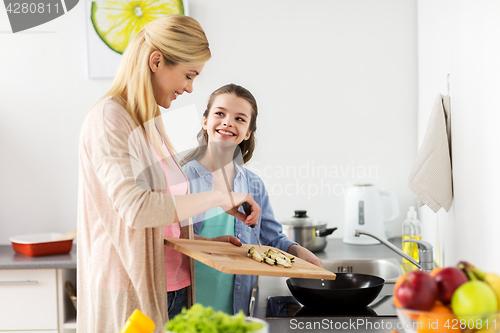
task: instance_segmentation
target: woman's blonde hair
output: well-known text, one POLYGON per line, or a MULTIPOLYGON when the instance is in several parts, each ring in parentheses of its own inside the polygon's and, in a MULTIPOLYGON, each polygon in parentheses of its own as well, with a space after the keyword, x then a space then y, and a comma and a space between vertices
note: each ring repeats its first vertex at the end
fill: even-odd
MULTIPOLYGON (((244 163, 246 163, 252 158, 256 143, 255 136, 255 132, 257 129, 256 123, 258 114, 258 109, 256 100, 249 90, 241 86, 232 83, 223 86, 214 91, 209 98, 206 109, 203 114, 204 118, 208 118, 210 110, 217 96, 224 94, 232 94, 247 101, 251 105, 252 111, 248 130, 251 131, 250 137, 239 144, 239 149, 236 149, 233 158, 234 162, 238 160, 237 157, 240 153, 244 163)), ((190 161, 202 157, 205 153, 207 149, 208 139, 208 131, 202 128, 197 135, 198 147, 186 155, 181 161, 181 165, 184 165, 190 161)))
POLYGON ((164 140, 174 156, 174 151, 165 131, 160 110, 153 93, 151 70, 149 66, 149 61, 151 53, 157 50, 161 52, 167 65, 173 67, 181 63, 192 65, 201 65, 210 59, 211 55, 207 38, 200 24, 193 18, 182 15, 167 15, 151 22, 145 26, 129 44, 124 53, 115 78, 110 89, 104 97, 117 96, 124 101, 126 110, 130 114, 136 125, 140 126, 159 155, 165 158, 161 147, 164 140))

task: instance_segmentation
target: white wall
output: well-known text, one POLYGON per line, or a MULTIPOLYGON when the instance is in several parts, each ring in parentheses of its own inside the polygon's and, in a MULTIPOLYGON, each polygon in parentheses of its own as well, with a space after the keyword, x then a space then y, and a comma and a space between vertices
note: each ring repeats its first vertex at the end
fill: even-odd
MULTIPOLYGON (((405 186, 417 149, 417 65, 416 2, 412 0, 335 0, 317 0, 309 2, 284 0, 269 1, 259 0, 190 0, 190 14, 203 25, 209 39, 213 56, 195 83, 195 92, 176 101, 172 109, 195 104, 201 115, 210 92, 222 85, 231 82, 241 84, 253 92, 259 104, 257 150, 248 167, 261 175, 268 187, 277 219, 289 218, 295 209, 307 209, 311 215, 339 227, 334 237, 342 237, 343 211, 343 191, 349 184, 368 182, 396 191, 400 201, 401 219, 388 226, 392 234, 400 233, 400 225, 407 207, 415 204, 413 193, 405 186)), ((7 244, 9 236, 26 232, 67 231, 76 227, 77 153, 78 133, 85 114, 110 85, 111 80, 87 79, 86 72, 85 14, 82 2, 76 8, 58 19, 24 33, 0 35, 0 152, 3 160, 0 166, 0 244, 7 244)), ((10 30, 5 13, 0 11, 0 30, 10 30)))
POLYGON ((59 18, 28 31, 12 34, 5 10, 0 8, 0 87, 0 244, 9 244, 8 236, 34 232, 64 232, 76 228, 76 207, 78 172, 78 134, 85 114, 110 85, 108 80, 90 80, 86 78, 86 55, 84 9, 81 1, 74 9, 59 18))
POLYGON ((474 1, 470 0, 419 0, 418 5, 419 93, 419 143, 422 139, 435 95, 439 92, 446 93, 446 75, 450 73, 450 83, 452 142, 454 192, 455 198, 451 210, 447 213, 442 210, 436 214, 426 209, 423 216, 424 229, 427 228, 426 238, 431 241, 435 241, 435 229, 439 230, 439 237, 445 253, 443 265, 454 265, 460 260, 467 260, 486 270, 500 272, 500 262, 497 257, 500 252, 500 244, 497 240, 500 230, 497 207, 500 200, 500 193, 497 188, 500 181, 499 167, 500 161, 500 133, 498 129, 500 125, 500 102, 497 97, 500 86, 498 75, 500 71, 500 47, 498 43, 500 36, 500 2, 493 0, 474 1))

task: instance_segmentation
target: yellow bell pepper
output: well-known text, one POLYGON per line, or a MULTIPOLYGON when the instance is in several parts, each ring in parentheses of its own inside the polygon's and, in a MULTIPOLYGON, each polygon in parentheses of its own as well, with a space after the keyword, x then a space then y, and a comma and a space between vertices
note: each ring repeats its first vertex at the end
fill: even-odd
POLYGON ((119 333, 150 333, 154 332, 155 328, 155 323, 146 315, 139 310, 137 308, 130 316, 127 321, 121 329, 119 333))

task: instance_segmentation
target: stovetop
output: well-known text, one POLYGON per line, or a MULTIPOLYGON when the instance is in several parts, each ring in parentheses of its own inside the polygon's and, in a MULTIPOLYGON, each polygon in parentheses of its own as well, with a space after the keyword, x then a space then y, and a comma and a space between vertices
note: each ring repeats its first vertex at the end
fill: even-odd
POLYGON ((266 313, 266 318, 287 317, 361 317, 397 317, 393 304, 393 295, 379 295, 372 303, 365 307, 350 309, 341 308, 339 309, 332 308, 328 309, 309 309, 300 304, 293 296, 273 296, 268 298, 266 313))

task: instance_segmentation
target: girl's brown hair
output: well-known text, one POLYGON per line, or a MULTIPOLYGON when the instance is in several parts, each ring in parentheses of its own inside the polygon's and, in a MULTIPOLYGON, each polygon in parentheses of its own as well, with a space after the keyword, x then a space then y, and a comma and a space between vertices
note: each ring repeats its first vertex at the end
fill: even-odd
MULTIPOLYGON (((203 114, 205 120, 208 116, 211 108, 216 97, 223 94, 233 94, 246 100, 252 106, 252 113, 248 130, 251 131, 250 137, 246 140, 242 141, 239 145, 244 164, 246 163, 252 158, 255 147, 255 131, 257 130, 256 123, 258 112, 257 103, 254 97, 249 90, 241 86, 232 83, 223 86, 213 92, 208 101, 206 109, 203 114)), ((198 147, 184 157, 180 164, 184 165, 191 160, 197 159, 204 155, 206 151, 208 143, 208 133, 203 127, 197 135, 198 147)), ((239 152, 236 148, 234 160, 239 153, 239 152)))

